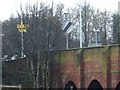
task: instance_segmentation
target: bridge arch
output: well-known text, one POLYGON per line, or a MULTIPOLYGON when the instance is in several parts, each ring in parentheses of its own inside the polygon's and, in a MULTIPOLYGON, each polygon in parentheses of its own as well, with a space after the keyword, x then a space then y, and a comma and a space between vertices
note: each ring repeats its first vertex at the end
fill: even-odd
POLYGON ((103 90, 103 88, 99 81, 95 79, 91 81, 88 87, 88 90, 103 90))
POLYGON ((120 90, 120 81, 119 81, 115 88, 115 90, 120 90))
POLYGON ((68 81, 65 85, 64 90, 77 90, 77 88, 74 82, 70 80, 71 81, 68 81))

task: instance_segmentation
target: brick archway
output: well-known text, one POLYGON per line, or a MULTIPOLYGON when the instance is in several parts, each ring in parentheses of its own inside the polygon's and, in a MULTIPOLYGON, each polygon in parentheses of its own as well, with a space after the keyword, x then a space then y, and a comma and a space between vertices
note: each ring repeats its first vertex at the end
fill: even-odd
POLYGON ((77 88, 74 82, 70 80, 71 81, 68 81, 65 85, 64 90, 70 90, 68 89, 77 90, 77 88))
POLYGON ((119 81, 115 88, 115 90, 120 90, 120 83, 119 81))
POLYGON ((88 87, 88 90, 95 90, 93 89, 97 90, 95 89, 99 90, 103 90, 103 88, 99 81, 94 79, 94 80, 91 81, 88 87))

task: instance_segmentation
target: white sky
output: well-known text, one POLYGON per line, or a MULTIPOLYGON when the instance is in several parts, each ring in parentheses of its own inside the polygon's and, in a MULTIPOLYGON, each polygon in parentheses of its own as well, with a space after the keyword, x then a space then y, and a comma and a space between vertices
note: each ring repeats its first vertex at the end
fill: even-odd
MULTIPOLYGON (((20 3, 21 2, 24 6, 26 2, 27 3, 34 3, 36 1, 40 1, 38 2, 45 1, 51 4, 52 0, 1 0, 0 5, 0 21, 2 21, 6 19, 10 19, 9 18, 11 15, 12 14, 16 15, 16 10, 17 12, 20 8, 19 9, 20 3)), ((90 2, 91 6, 96 7, 94 8, 99 8, 101 10, 106 10, 104 9, 111 11, 117 11, 118 3, 118 1, 120 1, 120 0, 86 0, 88 2, 90 2)), ((76 3, 80 2, 81 1, 83 2, 84 0, 53 0, 55 4, 56 3, 60 3, 58 2, 64 3, 66 7, 72 7, 76 5, 76 3)))

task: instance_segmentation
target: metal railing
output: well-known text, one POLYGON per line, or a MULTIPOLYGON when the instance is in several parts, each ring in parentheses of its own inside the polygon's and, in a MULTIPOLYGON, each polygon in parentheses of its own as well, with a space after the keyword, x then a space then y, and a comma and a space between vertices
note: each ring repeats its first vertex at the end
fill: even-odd
POLYGON ((21 90, 22 86, 20 85, 16 86, 10 85, 0 85, 0 88, 19 88, 17 89, 21 90))

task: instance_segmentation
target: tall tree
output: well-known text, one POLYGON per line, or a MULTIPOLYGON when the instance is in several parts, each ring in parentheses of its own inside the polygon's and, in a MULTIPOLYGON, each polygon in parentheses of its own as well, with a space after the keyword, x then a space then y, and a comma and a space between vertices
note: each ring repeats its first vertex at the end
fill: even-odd
POLYGON ((120 42, 120 28, 119 30, 120 26, 120 15, 118 14, 113 14, 113 35, 112 33, 113 39, 113 43, 115 44, 119 44, 120 42))

